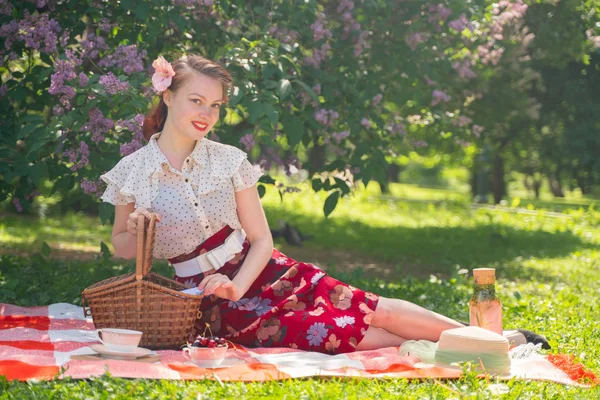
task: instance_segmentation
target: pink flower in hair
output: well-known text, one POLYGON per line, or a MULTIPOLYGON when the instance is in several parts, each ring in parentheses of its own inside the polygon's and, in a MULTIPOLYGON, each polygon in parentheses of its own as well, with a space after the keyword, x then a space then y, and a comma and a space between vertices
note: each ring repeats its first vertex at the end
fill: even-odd
POLYGON ((161 55, 151 64, 155 69, 155 73, 153 74, 152 79, 153 86, 158 93, 165 91, 171 84, 172 78, 175 74, 175 72, 171 64, 167 61, 161 55))

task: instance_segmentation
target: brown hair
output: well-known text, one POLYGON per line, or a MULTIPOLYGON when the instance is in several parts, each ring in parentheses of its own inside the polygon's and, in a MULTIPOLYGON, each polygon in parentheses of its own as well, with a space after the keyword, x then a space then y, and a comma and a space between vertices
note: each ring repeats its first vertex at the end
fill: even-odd
MULTIPOLYGON (((232 86, 233 80, 229 72, 217 63, 197 54, 189 54, 181 57, 171 64, 175 72, 168 90, 175 92, 184 84, 189 74, 195 72, 217 80, 223 85, 224 101, 227 101, 229 92, 232 86)), ((168 114, 168 108, 163 98, 164 91, 159 94, 160 99, 158 104, 152 108, 150 112, 145 117, 143 125, 143 135, 148 141, 152 135, 162 130, 168 114)))

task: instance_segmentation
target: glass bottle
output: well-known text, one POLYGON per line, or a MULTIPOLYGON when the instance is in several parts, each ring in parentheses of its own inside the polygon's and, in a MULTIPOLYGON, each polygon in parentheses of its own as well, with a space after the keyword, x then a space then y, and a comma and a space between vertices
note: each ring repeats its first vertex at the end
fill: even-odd
POLYGON ((502 308, 501 303, 496 294, 495 287, 495 269, 491 268, 481 268, 473 270, 474 279, 475 281, 474 292, 469 304, 470 325, 484 328, 502 335, 503 334, 502 317, 502 308))

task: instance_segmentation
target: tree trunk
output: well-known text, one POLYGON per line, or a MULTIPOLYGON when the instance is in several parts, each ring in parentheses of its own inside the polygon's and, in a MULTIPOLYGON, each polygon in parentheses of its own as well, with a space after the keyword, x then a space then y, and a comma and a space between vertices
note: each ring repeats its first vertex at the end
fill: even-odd
POLYGON ((533 186, 536 200, 537 199, 539 199, 540 193, 540 189, 542 184, 542 180, 537 180, 534 178, 533 182, 533 186))
POLYGON ((386 172, 386 182, 382 184, 380 184, 381 193, 384 194, 389 194, 390 192, 389 187, 389 183, 392 182, 399 182, 399 178, 398 178, 400 170, 400 167, 397 165, 393 163, 388 166, 388 168, 386 172))
POLYGON ((588 194, 588 190, 585 179, 578 173, 575 174, 575 180, 576 178, 577 185, 581 191, 582 195, 588 194))
POLYGON ((494 204, 499 204, 502 199, 506 193, 506 188, 504 174, 504 162, 500 154, 496 154, 494 157, 493 168, 493 178, 492 185, 494 201, 494 204))
POLYGON ((319 144, 319 138, 315 137, 313 140, 313 147, 310 149, 309 156, 310 165, 309 176, 312 176, 313 174, 322 170, 325 164, 326 148, 324 145, 319 144))
POLYGON ((548 177, 549 184, 551 192, 552 193, 554 197, 561 197, 561 198, 565 197, 563 189, 559 178, 560 176, 560 170, 555 174, 549 174, 548 177))

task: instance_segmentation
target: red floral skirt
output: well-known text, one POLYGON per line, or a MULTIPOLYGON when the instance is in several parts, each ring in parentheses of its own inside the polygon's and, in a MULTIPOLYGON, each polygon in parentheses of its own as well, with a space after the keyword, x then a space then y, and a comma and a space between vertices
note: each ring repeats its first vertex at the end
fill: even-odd
MULTIPOLYGON (((379 299, 376 294, 360 290, 330 277, 315 265, 294 260, 274 249, 271 258, 262 272, 242 298, 236 302, 223 299, 211 295, 204 298, 200 307, 203 316, 196 323, 194 335, 203 333, 207 322, 214 336, 224 337, 233 342, 250 347, 289 347, 332 354, 353 352, 368 328, 379 299)), ((169 259, 171 263, 183 261, 220 246, 234 229, 227 226, 202 243, 192 254, 169 259)), ((250 247, 247 239, 240 253, 217 271, 232 279, 241 267, 250 247)), ((185 278, 175 275, 174 279, 190 287, 197 286, 207 274, 203 273, 185 278)))

